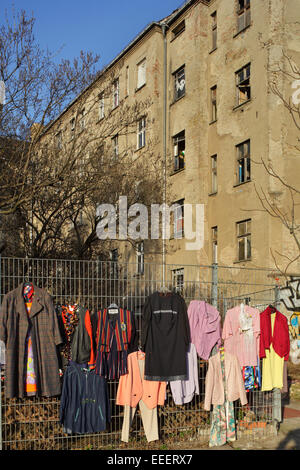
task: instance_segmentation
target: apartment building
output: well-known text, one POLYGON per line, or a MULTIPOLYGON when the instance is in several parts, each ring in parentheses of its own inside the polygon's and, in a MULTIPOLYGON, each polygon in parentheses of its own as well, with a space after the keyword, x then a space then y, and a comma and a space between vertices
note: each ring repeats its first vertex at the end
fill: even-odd
MULTIPOLYGON (((125 259, 136 263, 138 273, 142 275, 144 261, 181 265, 217 263, 221 265, 256 267, 274 267, 273 254, 277 256, 278 265, 284 268, 288 257, 292 259, 297 253, 297 246, 289 230, 278 219, 271 216, 263 209, 260 199, 268 197, 287 218, 295 210, 295 224, 299 217, 299 206, 291 206, 291 194, 278 178, 270 175, 264 166, 272 165, 277 175, 294 187, 298 185, 300 170, 297 129, 287 108, 277 94, 272 91, 271 82, 278 67, 288 70, 287 55, 297 64, 300 58, 299 28, 296 19, 300 17, 300 3, 293 0, 189 0, 163 20, 148 25, 106 68, 92 85, 65 110, 49 128, 56 129, 55 134, 61 139, 60 128, 74 132, 76 118, 80 124, 87 113, 83 127, 88 140, 104 129, 103 124, 106 119, 114 122, 115 134, 107 133, 107 145, 103 158, 112 152, 117 159, 124 151, 132 164, 155 164, 162 193, 153 193, 153 203, 164 202, 169 206, 177 202, 177 207, 171 215, 172 227, 170 238, 164 240, 140 239, 135 244, 115 241, 111 254, 113 260, 125 259), (129 132, 121 132, 123 106, 133 107, 140 103, 148 103, 145 115, 142 106, 129 132), (187 240, 185 222, 188 214, 201 244, 192 245, 193 240, 187 240), (197 220, 203 221, 197 226, 197 220)), ((278 86, 283 96, 289 101, 293 93, 291 76, 280 75, 278 86)), ((300 264, 293 263, 292 271, 296 272, 300 264)), ((183 272, 178 270, 179 283, 183 272)))

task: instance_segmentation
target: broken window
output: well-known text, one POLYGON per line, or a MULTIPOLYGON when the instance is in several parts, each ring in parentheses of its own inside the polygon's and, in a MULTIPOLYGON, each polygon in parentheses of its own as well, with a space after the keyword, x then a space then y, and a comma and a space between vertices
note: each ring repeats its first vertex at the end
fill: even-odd
POLYGON ((248 140, 238 145, 237 146, 237 183, 243 183, 250 180, 251 178, 251 169, 250 146, 250 140, 248 140))
POLYGON ((240 105, 247 101, 251 99, 250 73, 250 63, 243 67, 243 68, 236 72, 236 105, 240 105))
POLYGON ((212 228, 212 262, 213 264, 218 262, 217 254, 218 240, 218 228, 219 227, 215 226, 213 227, 212 228))
POLYGON ((237 223, 237 234, 238 256, 238 261, 240 261, 247 260, 251 258, 251 219, 249 219, 237 223))
POLYGON ((251 19, 250 0, 238 0, 237 3, 237 28, 238 32, 242 31, 244 29, 248 26, 250 25, 251 19))
POLYGON ((177 70, 174 74, 174 90, 175 96, 174 94, 174 99, 177 100, 183 96, 185 95, 185 68, 183 65, 181 68, 177 70))
POLYGON ((211 88, 211 122, 213 122, 217 120, 217 86, 215 86, 211 88))
POLYGON ((137 149, 139 149, 145 146, 146 140, 146 118, 144 117, 140 119, 139 119, 138 123, 137 136, 137 149))
POLYGON ((211 191, 212 193, 216 193, 217 191, 217 155, 213 155, 211 158, 211 191))
POLYGON ((173 137, 174 157, 174 171, 177 171, 185 168, 185 131, 183 131, 173 137))
POLYGON ((217 47, 217 12, 215 12, 211 15, 212 29, 212 50, 215 50, 217 47))
POLYGON ((184 20, 178 24, 172 31, 173 35, 173 38, 175 38, 185 30, 185 20, 184 20))

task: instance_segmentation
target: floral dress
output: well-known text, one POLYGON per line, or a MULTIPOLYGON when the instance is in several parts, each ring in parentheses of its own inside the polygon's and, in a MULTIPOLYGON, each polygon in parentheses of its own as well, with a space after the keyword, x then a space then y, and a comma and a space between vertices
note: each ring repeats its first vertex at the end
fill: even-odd
POLYGON ((221 365, 222 375, 224 387, 225 397, 223 405, 214 405, 211 418, 212 420, 210 434, 209 447, 225 445, 228 440, 228 442, 236 440, 236 433, 233 402, 227 401, 227 392, 225 376, 225 368, 224 359, 221 354, 221 365))

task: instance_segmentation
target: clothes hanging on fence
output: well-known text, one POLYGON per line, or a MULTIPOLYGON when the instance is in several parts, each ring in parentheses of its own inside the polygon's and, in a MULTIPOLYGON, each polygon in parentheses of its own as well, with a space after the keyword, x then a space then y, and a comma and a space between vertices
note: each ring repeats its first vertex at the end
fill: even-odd
POLYGON ((220 361, 222 380, 224 391, 224 404, 214 404, 211 416, 211 425, 209 443, 209 447, 225 445, 227 441, 228 442, 232 442, 236 440, 236 431, 233 401, 228 401, 227 384, 225 369, 225 364, 224 355, 220 352, 220 361))
POLYGON ((127 358, 128 354, 138 349, 138 338, 135 323, 134 313, 128 310, 118 307, 115 313, 110 314, 110 309, 106 308, 97 312, 97 322, 96 345, 97 350, 96 357, 96 373, 110 379, 117 379, 122 375, 127 373, 127 358))
MULTIPOLYGON (((225 394, 221 366, 221 355, 219 350, 215 355, 211 356, 208 361, 208 368, 205 381, 205 390, 204 409, 209 411, 212 405, 223 405, 225 400, 225 394)), ((226 388, 228 401, 234 401, 240 399, 242 405, 247 404, 247 399, 241 370, 238 359, 235 355, 228 353, 225 349, 224 357, 226 388)))
POLYGON ((204 301, 192 300, 189 305, 187 313, 188 314, 191 336, 191 341, 195 346, 199 357, 207 361, 214 346, 221 344, 221 320, 219 312, 216 308, 204 301))
POLYGON ((72 359, 71 354, 71 344, 75 330, 79 321, 79 318, 77 312, 77 304, 73 305, 70 304, 66 305, 56 305, 56 310, 63 340, 63 344, 61 345, 60 350, 62 358, 62 368, 64 369, 70 361, 72 359))
POLYGON ((142 326, 141 343, 143 351, 146 352, 145 373, 145 379, 154 381, 158 380, 162 381, 187 380, 187 373, 186 354, 188 350, 190 342, 190 331, 186 305, 184 299, 177 293, 167 293, 155 292, 147 298, 143 309, 142 318, 142 326))
POLYGON ((128 354, 128 373, 120 377, 119 382, 116 399, 116 404, 124 407, 124 414, 121 440, 127 442, 129 438, 129 432, 132 421, 138 405, 139 407, 146 437, 148 442, 159 439, 158 432, 157 405, 164 405, 166 394, 166 389, 167 383, 159 381, 149 381, 145 379, 144 370, 145 372, 145 353, 139 351, 128 354))
POLYGON ((242 304, 228 310, 225 316, 222 333, 222 338, 224 341, 225 350, 237 356, 241 367, 250 366, 257 366, 257 359, 259 355, 260 327, 260 315, 259 310, 250 306, 242 304))
POLYGON ((66 433, 90 433, 104 431, 111 419, 111 414, 107 384, 105 378, 100 376, 95 373, 95 369, 90 369, 87 364, 80 364, 70 361, 64 374, 59 416, 60 422, 63 428, 66 433))
POLYGON ((4 296, 0 310, 0 339, 4 342, 6 349, 6 394, 8 398, 25 396, 25 390, 24 377, 26 373, 26 340, 29 329, 31 338, 37 389, 36 394, 40 396, 50 396, 59 395, 61 390, 59 372, 59 366, 57 346, 62 343, 62 339, 55 310, 52 299, 45 290, 33 285, 34 293, 29 315, 27 312, 23 294, 23 282, 15 289, 4 296))
POLYGON ((75 328, 75 329, 71 343, 71 357, 74 362, 80 363, 88 363, 90 367, 95 367, 95 348, 91 315, 90 311, 84 307, 81 306, 77 306, 78 323, 75 328))
POLYGON ((272 313, 272 308, 269 307, 261 313, 261 331, 260 356, 262 359, 262 391, 268 391, 274 388, 282 389, 284 386, 284 362, 288 360, 289 356, 290 347, 289 332, 287 318, 282 314, 276 310, 272 313))
POLYGON ((196 349, 194 344, 190 343, 189 349, 186 354, 187 366, 187 380, 176 380, 170 382, 170 386, 173 399, 176 405, 180 405, 185 404, 191 402, 195 395, 195 394, 199 395, 199 384, 198 371, 197 354, 196 349))
MULTIPOLYGON (((36 395, 37 389, 36 377, 34 363, 34 358, 32 345, 31 334, 31 326, 29 322, 29 324, 27 335, 25 341, 25 362, 26 366, 25 377, 25 392, 26 396, 32 396, 36 395)), ((29 317, 32 304, 34 293, 34 286, 30 283, 25 283, 23 289, 23 294, 26 310, 29 317)))

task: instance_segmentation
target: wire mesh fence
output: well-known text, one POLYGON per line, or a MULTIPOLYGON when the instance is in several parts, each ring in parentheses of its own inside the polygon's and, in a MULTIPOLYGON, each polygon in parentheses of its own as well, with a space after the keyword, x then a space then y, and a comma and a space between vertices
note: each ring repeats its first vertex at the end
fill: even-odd
MULTIPOLYGON (((217 307, 223 320, 228 309, 242 302, 263 310, 268 304, 277 302, 277 288, 271 275, 272 271, 234 267, 183 265, 165 265, 146 263, 142 265, 94 260, 89 261, 11 258, 0 258, 0 302, 5 294, 27 280, 48 291, 52 296, 55 304, 79 304, 93 311, 106 307, 113 302, 134 312, 138 333, 141 333, 141 319, 144 302, 148 295, 157 290, 161 290, 163 279, 167 288, 180 292, 188 305, 191 300, 203 300, 217 307)), ((205 380, 208 363, 198 358, 199 395, 195 395, 191 402, 183 405, 175 405, 169 385, 164 406, 158 406, 159 434, 161 439, 155 444, 147 442, 144 432, 140 414, 136 413, 130 431, 130 439, 128 445, 120 441, 123 419, 123 407, 116 405, 115 401, 118 384, 118 380, 108 380, 108 386, 111 410, 111 422, 105 432, 89 434, 68 434, 64 432, 59 420, 60 397, 31 397, 6 399, 5 394, 5 369, 1 370, 1 404, 0 411, 1 437, 1 448, 9 450, 51 450, 118 448, 148 448, 154 445, 170 446, 175 442, 193 440, 208 441, 210 429, 210 413, 204 410, 205 380)), ((235 414, 238 436, 247 433, 254 439, 262 434, 275 432, 274 421, 279 418, 274 392, 264 392, 254 390, 247 392, 248 404, 242 407, 239 401, 235 402, 235 414)))

